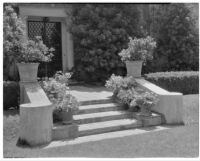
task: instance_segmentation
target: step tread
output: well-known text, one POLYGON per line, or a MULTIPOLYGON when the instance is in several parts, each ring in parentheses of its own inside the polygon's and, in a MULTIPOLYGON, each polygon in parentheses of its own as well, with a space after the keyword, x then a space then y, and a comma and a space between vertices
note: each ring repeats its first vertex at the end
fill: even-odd
POLYGON ((113 103, 113 100, 110 98, 102 98, 104 99, 98 98, 100 99, 88 100, 79 100, 80 105, 85 105, 98 104, 112 103, 113 103))
POLYGON ((79 110, 95 109, 100 108, 113 107, 119 107, 119 105, 115 103, 106 103, 104 104, 99 104, 85 105, 79 106, 79 110))
POLYGON ((125 114, 129 114, 129 112, 120 110, 121 111, 113 111, 101 112, 93 113, 85 114, 81 114, 75 115, 73 116, 74 120, 85 119, 92 118, 101 117, 112 116, 116 116, 125 114))
POLYGON ((100 122, 91 123, 79 125, 78 129, 80 130, 78 131, 84 131, 98 129, 106 128, 111 127, 125 126, 126 125, 137 124, 139 121, 135 119, 122 119, 120 120, 115 120, 100 122))

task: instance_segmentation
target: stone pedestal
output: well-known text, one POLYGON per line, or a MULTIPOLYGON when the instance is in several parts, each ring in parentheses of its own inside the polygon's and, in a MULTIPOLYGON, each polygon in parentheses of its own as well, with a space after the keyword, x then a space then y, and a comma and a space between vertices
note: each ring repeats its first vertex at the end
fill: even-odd
POLYGON ((31 146, 39 145, 49 143, 52 139, 52 124, 53 126, 52 113, 53 107, 51 104, 47 105, 35 104, 24 104, 20 105, 20 140, 22 140, 29 144, 31 146))
POLYGON ((37 82, 20 82, 20 133, 19 137, 21 141, 25 142, 31 146, 39 145, 49 143, 52 139, 52 135, 53 119, 52 114, 53 110, 53 106, 51 102, 48 99, 46 95, 43 90, 37 82))

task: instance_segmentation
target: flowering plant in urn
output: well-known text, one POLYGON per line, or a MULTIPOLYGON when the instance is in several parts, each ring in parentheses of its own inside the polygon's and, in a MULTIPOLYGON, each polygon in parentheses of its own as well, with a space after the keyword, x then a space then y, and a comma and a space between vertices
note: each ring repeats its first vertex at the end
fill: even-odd
POLYGON ((156 46, 156 43, 152 37, 148 36, 145 38, 137 38, 131 39, 133 38, 129 37, 128 49, 124 49, 119 53, 119 57, 120 55, 122 61, 126 63, 127 71, 127 76, 140 77, 141 75, 142 64, 144 63, 145 64, 147 60, 152 60, 153 58, 153 51, 156 46))

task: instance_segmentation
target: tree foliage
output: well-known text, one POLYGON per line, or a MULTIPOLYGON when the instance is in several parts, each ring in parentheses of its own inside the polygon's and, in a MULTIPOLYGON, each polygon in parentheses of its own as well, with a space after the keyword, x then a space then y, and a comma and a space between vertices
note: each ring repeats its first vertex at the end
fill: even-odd
POLYGON ((26 38, 26 30, 25 26, 23 22, 17 15, 14 9, 10 6, 6 6, 4 7, 3 22, 3 49, 4 69, 4 80, 11 79, 9 80, 14 80, 18 79, 17 76, 18 78, 17 68, 15 64, 15 53, 19 53, 19 52, 23 46, 24 39, 26 38))
POLYGON ((157 42, 157 47, 154 54, 154 60, 151 64, 150 61, 145 68, 145 72, 168 71, 173 71, 194 70, 198 70, 199 63, 198 50, 198 46, 199 42, 198 37, 198 31, 195 27, 195 23, 194 19, 191 15, 191 11, 187 8, 185 4, 179 4, 173 4, 161 5, 155 9, 155 14, 153 21, 154 24, 152 30, 153 37, 155 37, 157 42))
POLYGON ((108 78, 112 73, 121 74, 125 74, 124 65, 121 61, 118 54, 122 49, 127 47, 128 41, 128 36, 137 37, 141 36, 138 20, 139 22, 139 12, 137 6, 133 4, 81 4, 73 5, 72 13, 72 24, 70 30, 73 36, 74 41, 75 65, 75 69, 76 73, 81 80, 90 81, 102 81, 108 78))

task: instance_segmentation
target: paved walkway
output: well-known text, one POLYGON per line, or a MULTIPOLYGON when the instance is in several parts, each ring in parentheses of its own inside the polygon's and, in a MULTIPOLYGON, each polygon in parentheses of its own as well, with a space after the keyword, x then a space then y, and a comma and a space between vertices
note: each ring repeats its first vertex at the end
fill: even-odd
POLYGON ((70 89, 70 93, 78 99, 78 101, 85 101, 100 100, 109 99, 111 98, 113 93, 104 87, 88 86, 90 87, 82 86, 71 86, 70 89))

